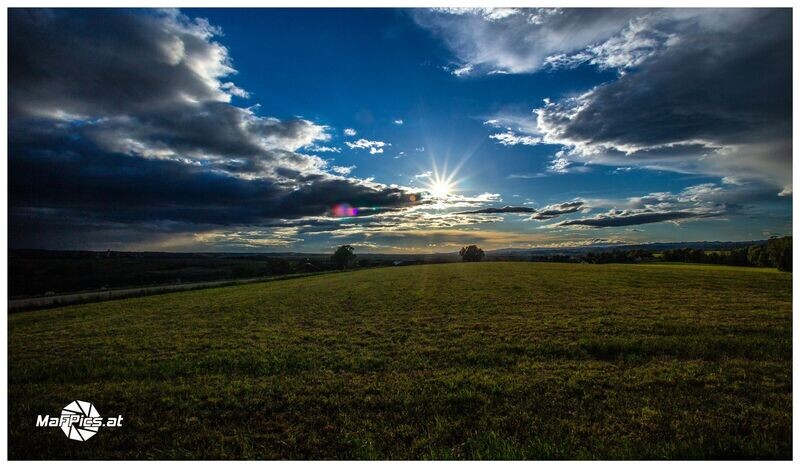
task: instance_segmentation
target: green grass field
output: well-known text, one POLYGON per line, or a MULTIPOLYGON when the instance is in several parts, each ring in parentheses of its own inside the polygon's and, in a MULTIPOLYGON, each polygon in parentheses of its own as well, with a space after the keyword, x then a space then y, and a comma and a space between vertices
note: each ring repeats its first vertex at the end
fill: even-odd
POLYGON ((523 263, 479 263, 371 269, 274 282, 177 293, 9 315, 9 457, 13 459, 117 458, 462 459, 648 459, 791 458, 792 275, 771 270, 691 265, 594 265, 523 263), (103 416, 124 415, 123 428, 104 428, 88 442, 69 441, 58 428, 34 428, 37 414, 58 415, 62 407, 76 398, 94 403, 103 416))

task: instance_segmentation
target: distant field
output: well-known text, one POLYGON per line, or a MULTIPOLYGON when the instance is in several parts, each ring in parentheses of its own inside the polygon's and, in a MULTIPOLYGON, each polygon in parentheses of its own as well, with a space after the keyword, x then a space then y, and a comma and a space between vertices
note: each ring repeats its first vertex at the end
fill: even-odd
POLYGON ((177 293, 9 315, 9 456, 13 459, 126 458, 457 459, 581 458, 650 459, 791 458, 791 367, 792 275, 771 270, 697 265, 597 265, 525 263, 477 263, 370 269, 274 282, 177 293), (58 428, 34 428, 37 413, 54 415, 75 398, 94 403, 103 416, 124 415, 123 428, 104 428, 88 442, 69 441, 58 428))

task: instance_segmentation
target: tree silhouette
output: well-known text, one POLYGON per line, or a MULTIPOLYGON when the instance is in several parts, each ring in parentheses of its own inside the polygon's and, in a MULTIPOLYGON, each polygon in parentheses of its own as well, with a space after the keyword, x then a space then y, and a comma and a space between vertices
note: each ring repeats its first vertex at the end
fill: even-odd
POLYGON ((481 261, 484 256, 484 251, 476 245, 468 245, 470 246, 464 247, 460 250, 459 254, 464 262, 477 262, 481 261))
POLYGON ((345 269, 351 264, 355 261, 356 256, 354 253, 354 248, 349 245, 344 245, 339 247, 335 252, 331 258, 334 263, 342 269, 345 269))
POLYGON ((767 241, 766 248, 771 264, 779 269, 778 270, 792 272, 792 237, 790 236, 780 238, 773 238, 767 241))

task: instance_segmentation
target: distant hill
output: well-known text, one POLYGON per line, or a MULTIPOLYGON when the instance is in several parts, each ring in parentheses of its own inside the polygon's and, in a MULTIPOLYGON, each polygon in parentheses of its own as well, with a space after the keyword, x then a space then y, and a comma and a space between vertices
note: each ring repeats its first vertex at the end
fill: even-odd
POLYGON ((687 248, 707 250, 725 250, 746 247, 753 245, 766 243, 766 240, 754 240, 750 241, 710 241, 659 243, 629 244, 600 244, 587 246, 527 248, 528 249, 512 248, 490 250, 486 251, 487 257, 498 256, 526 256, 534 254, 551 255, 565 255, 585 253, 591 251, 618 250, 646 250, 656 252, 660 251, 687 248))
MULTIPOLYGON (((9 258, 101 258, 106 257, 129 258, 244 258, 328 258, 333 253, 317 252, 171 252, 147 251, 115 251, 20 249, 10 248, 9 258)), ((709 241, 631 244, 598 244, 586 246, 561 247, 513 248, 485 250, 486 256, 529 255, 533 253, 555 254, 622 249, 626 250, 637 249, 657 251, 685 248, 709 250, 722 250, 745 247, 750 245, 766 243, 766 240, 753 240, 749 241, 709 241)), ((459 257, 457 251, 418 254, 384 253, 371 253, 356 250, 357 256, 379 259, 426 259, 459 257)))

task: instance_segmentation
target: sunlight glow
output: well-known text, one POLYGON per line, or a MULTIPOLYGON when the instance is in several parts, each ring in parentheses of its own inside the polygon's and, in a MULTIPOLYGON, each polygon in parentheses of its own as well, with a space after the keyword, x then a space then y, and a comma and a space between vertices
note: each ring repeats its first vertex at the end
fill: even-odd
POLYGON ((432 179, 428 189, 432 196, 439 199, 446 198, 450 194, 453 189, 452 184, 445 180, 434 180, 432 179))
POLYGON ((457 185, 457 181, 455 181, 456 173, 455 171, 448 174, 445 166, 444 170, 440 173, 439 169, 435 163, 434 163, 428 177, 428 183, 425 189, 428 193, 430 197, 438 201, 442 201, 446 200, 458 192, 457 185))

